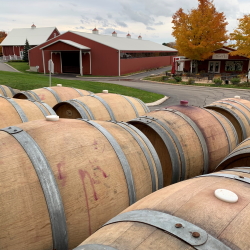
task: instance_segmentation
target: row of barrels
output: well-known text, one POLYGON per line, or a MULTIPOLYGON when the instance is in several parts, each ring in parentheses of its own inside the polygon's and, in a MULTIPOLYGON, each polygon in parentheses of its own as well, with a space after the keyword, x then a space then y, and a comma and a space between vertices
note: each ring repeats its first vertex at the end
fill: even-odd
MULTIPOLYGON (((56 122, 40 120, 9 127, 0 131, 1 170, 4 180, 0 182, 3 192, 3 207, 1 204, 0 223, 3 234, 1 244, 6 249, 65 249, 72 249, 108 221, 136 201, 164 186, 202 174, 214 171, 216 167, 238 144, 238 136, 237 131, 228 118, 214 111, 190 106, 182 101, 181 105, 173 106, 166 109, 152 112, 134 118, 126 122, 115 122, 95 121, 86 119, 80 120, 60 119, 56 122)), ((122 250, 122 245, 117 248, 122 250)))

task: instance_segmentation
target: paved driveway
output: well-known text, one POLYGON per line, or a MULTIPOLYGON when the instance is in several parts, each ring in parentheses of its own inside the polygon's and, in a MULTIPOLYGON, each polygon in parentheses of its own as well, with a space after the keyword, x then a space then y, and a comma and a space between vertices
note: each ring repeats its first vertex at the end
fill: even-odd
POLYGON ((156 106, 150 107, 150 110, 155 110, 153 109, 179 104, 180 100, 189 100, 189 105, 193 105, 202 107, 211 103, 218 100, 225 98, 233 97, 237 95, 244 99, 250 100, 250 90, 235 89, 231 89, 211 87, 203 87, 182 85, 159 83, 139 80, 148 75, 154 74, 158 74, 165 71, 171 67, 168 67, 160 69, 146 72, 126 77, 117 77, 95 78, 91 77, 85 78, 81 78, 70 75, 59 75, 55 77, 64 78, 78 80, 83 80, 104 82, 127 86, 156 93, 162 94, 169 97, 169 99, 160 105, 156 106))
POLYGON ((19 71, 13 68, 2 61, 0 59, 0 71, 4 71, 15 72, 19 72, 19 71))

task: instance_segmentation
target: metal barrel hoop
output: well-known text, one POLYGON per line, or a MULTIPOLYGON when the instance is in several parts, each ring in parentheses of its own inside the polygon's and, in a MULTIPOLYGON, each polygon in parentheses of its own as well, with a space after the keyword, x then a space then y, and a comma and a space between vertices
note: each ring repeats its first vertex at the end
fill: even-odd
POLYGON ((44 87, 44 89, 45 89, 52 93, 58 103, 62 101, 61 100, 58 94, 52 89, 48 87, 44 87))
POLYGON ((83 102, 77 99, 72 99, 72 101, 76 102, 82 106, 88 113, 89 116, 91 120, 95 120, 95 116, 94 115, 88 106, 83 102))
MULTIPOLYGON (((201 108, 202 109, 208 112, 219 122, 223 129, 226 135, 228 143, 229 149, 229 154, 232 150, 232 146, 231 146, 229 134, 226 128, 223 124, 209 109, 201 108)), ((229 120, 227 121, 231 123, 229 120)))
POLYGON ((111 120, 116 121, 115 115, 114 114, 112 110, 106 101, 100 97, 96 95, 91 94, 90 96, 95 98, 101 102, 108 112, 110 116, 111 120))
POLYGON ((25 91, 28 92, 29 94, 31 94, 32 97, 34 100, 39 101, 39 102, 42 102, 42 100, 40 99, 40 97, 33 91, 31 90, 25 91), (36 98, 34 99, 34 97, 36 98), (35 96, 33 97, 33 96, 35 96), (33 96, 32 95, 33 95, 33 96))
POLYGON ((234 112, 230 111, 232 110, 228 108, 223 106, 217 105, 207 105, 209 106, 205 106, 205 108, 214 107, 215 107, 226 110, 229 113, 238 121, 242 130, 242 132, 243 140, 247 138, 247 135, 245 127, 242 121, 238 115, 234 112))
POLYGON ((139 114, 137 109, 133 103, 127 96, 121 95, 119 96, 121 96, 127 100, 129 102, 133 109, 136 115, 136 117, 139 117, 139 114))
POLYGON ((20 117, 23 123, 24 122, 28 122, 28 119, 26 115, 20 106, 16 103, 14 99, 7 97, 4 98, 15 108, 15 109, 20 117))
POLYGON ((34 139, 25 131, 18 127, 12 126, 0 130, 5 132, 14 137, 23 148, 30 160, 36 172, 42 188, 45 198, 50 218, 52 232, 53 238, 53 249, 68 250, 68 243, 67 226, 65 214, 60 192, 55 179, 54 175, 46 157, 41 149, 34 139))
POLYGON ((158 155, 154 147, 150 141, 145 135, 145 134, 140 131, 139 129, 132 125, 128 123, 122 122, 119 123, 126 125, 133 130, 138 134, 147 146, 153 158, 155 163, 156 169, 158 176, 158 189, 164 188, 163 187, 163 176, 161 163, 159 159, 158 155))
POLYGON ((102 133, 109 142, 117 156, 120 162, 123 169, 124 174, 126 179, 128 190, 129 200, 129 204, 131 205, 136 202, 136 194, 134 182, 132 172, 128 161, 121 147, 117 141, 115 139, 112 134, 111 134, 103 127, 97 123, 96 122, 84 119, 78 119, 88 123, 94 127, 102 133))
POLYGON ((142 142, 138 137, 137 134, 130 129, 125 125, 122 123, 118 123, 120 122, 116 123, 116 124, 126 130, 134 139, 140 147, 148 163, 151 176, 152 186, 152 192, 153 192, 157 190, 156 185, 156 178, 154 170, 154 167, 152 161, 148 152, 146 148, 142 142))
POLYGON ((130 121, 133 122, 137 122, 142 123, 148 126, 156 132, 160 136, 163 141, 165 145, 168 150, 170 159, 172 164, 172 178, 171 182, 172 184, 177 182, 180 181, 181 175, 181 168, 179 162, 179 154, 176 152, 175 147, 176 146, 172 141, 170 137, 166 132, 162 126, 156 122, 152 122, 154 121, 146 118, 148 117, 139 117, 141 118, 137 118, 130 121))
POLYGON ((203 229, 197 226, 192 223, 178 217, 162 212, 154 210, 135 210, 128 212, 122 213, 118 215, 103 225, 103 227, 114 223, 123 222, 134 222, 141 223, 152 226, 170 234, 192 246, 194 249, 201 250, 213 250, 217 249, 224 250, 231 250, 230 248, 220 241, 211 235, 203 229), (190 233, 194 232, 198 233, 199 237, 190 237, 190 233), (176 227, 177 224, 182 226, 176 227))
POLYGON ((6 91, 2 85, 0 85, 0 89, 5 97, 8 97, 7 93, 6 92, 6 91))
POLYGON ((189 117, 182 113, 176 110, 171 109, 167 108, 168 109, 163 109, 163 111, 167 111, 172 112, 179 116, 187 122, 191 127, 197 136, 200 142, 202 149, 203 153, 204 165, 203 173, 205 174, 208 173, 209 167, 209 157, 208 150, 207 146, 206 141, 201 131, 194 121, 192 121, 189 117))

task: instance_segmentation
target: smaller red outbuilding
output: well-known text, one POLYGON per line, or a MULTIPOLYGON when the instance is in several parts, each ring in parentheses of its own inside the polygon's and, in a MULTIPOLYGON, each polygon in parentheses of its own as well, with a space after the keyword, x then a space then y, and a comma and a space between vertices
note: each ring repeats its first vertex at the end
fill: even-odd
POLYGON ((142 40, 141 36, 136 39, 132 39, 131 36, 123 37, 119 37, 115 31, 110 35, 101 35, 96 28, 90 33, 69 31, 56 37, 29 50, 30 68, 39 68, 39 72, 48 73, 48 62, 51 58, 53 60, 55 73, 73 73, 82 75, 86 75, 90 74, 94 75, 113 76, 119 76, 125 74, 164 66, 171 65, 172 57, 178 54, 176 50, 150 41, 142 40))
MULTIPOLYGON (((242 56, 236 55, 238 56, 233 56, 229 53, 236 50, 233 49, 225 46, 222 47, 222 48, 215 51, 211 57, 203 61, 198 61, 198 68, 197 72, 215 73, 234 73, 238 74, 243 73, 247 73, 250 67, 250 61, 248 57, 242 56)), ((194 68, 195 64, 193 64, 191 59, 187 59, 182 57, 178 57, 177 59, 176 57, 176 70, 179 71, 190 72, 194 72, 197 70, 194 68)))

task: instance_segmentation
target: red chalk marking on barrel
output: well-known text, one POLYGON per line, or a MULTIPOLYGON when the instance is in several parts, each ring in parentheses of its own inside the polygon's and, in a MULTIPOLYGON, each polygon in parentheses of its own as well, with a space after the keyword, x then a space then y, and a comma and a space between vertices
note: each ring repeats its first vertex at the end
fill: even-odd
POLYGON ((46 99, 44 94, 38 94, 38 95, 41 100, 45 100, 46 99))
POLYGON ((107 178, 109 176, 101 169, 102 168, 98 166, 95 168, 101 171, 104 178, 107 178))
POLYGON ((66 182, 66 178, 67 178, 65 174, 63 174, 63 169, 62 169, 65 164, 64 162, 61 162, 57 164, 58 172, 58 179, 62 181, 61 184, 62 182, 62 186, 65 186, 66 182))
POLYGON ((85 171, 84 171, 80 169, 81 170, 78 170, 80 176, 82 181, 84 191, 86 203, 87 211, 88 215, 89 227, 89 235, 91 235, 91 223, 90 212, 89 208, 88 197, 85 184, 84 180, 85 178, 85 171))
POLYGON ((93 191, 94 199, 97 200, 98 200, 97 194, 95 190, 95 185, 94 187, 95 182, 94 180, 87 171, 83 170, 79 170, 79 174, 81 175, 81 178, 84 184, 84 188, 85 186, 85 181, 84 183, 86 175, 88 178, 89 178, 91 186, 93 191))
POLYGON ((97 141, 95 139, 93 144, 95 147, 95 149, 98 149, 97 145, 98 145, 97 141))

